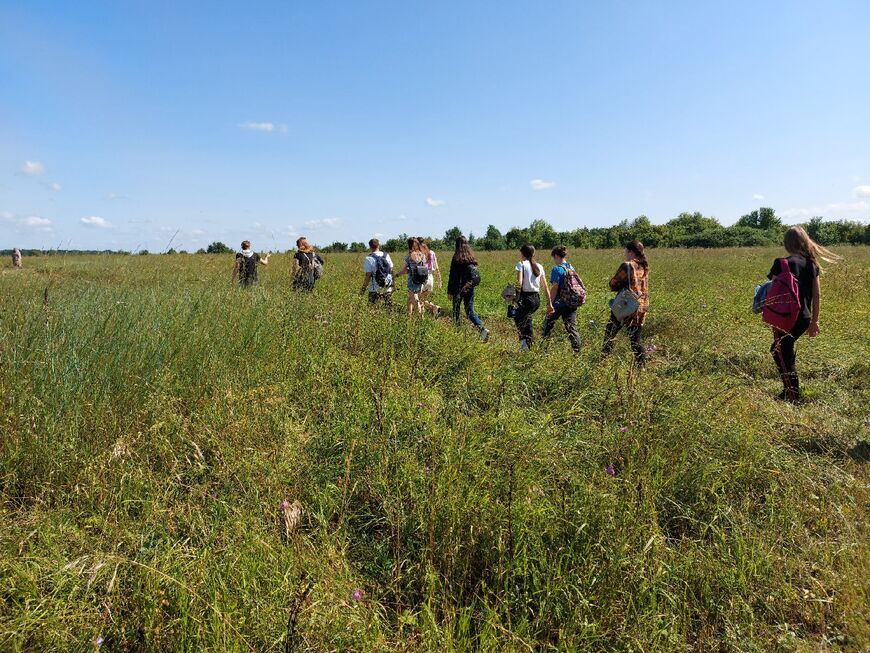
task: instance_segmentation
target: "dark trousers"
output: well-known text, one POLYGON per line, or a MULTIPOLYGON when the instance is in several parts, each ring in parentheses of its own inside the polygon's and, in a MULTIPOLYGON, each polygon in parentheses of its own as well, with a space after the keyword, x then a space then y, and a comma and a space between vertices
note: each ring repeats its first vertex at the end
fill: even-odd
POLYGON ((787 333, 774 329, 774 341, 770 349, 783 383, 784 388, 782 397, 789 401, 795 402, 799 400, 800 396, 799 380, 796 368, 796 359, 795 346, 797 339, 807 330, 811 319, 800 316, 794 327, 787 333))
POLYGON ((544 322, 542 338, 548 338, 556 322, 561 318, 564 324, 571 346, 575 353, 579 353, 581 344, 580 338, 576 328, 576 317, 577 309, 559 305, 556 305, 554 313, 546 316, 544 322))
MULTIPOLYGON (((615 338, 619 331, 623 328, 623 324, 611 313, 610 318, 605 330, 605 337, 602 352, 606 355, 612 351, 615 343, 615 338)), ((626 328, 630 341, 632 350, 637 361, 642 363, 645 355, 641 334, 642 326, 627 326, 626 328)))
POLYGON ((524 292, 520 293, 516 303, 516 311, 514 316, 514 320, 518 331, 520 343, 525 342, 531 347, 533 339, 533 324, 532 315, 540 308, 540 294, 537 292, 524 292))
POLYGON ((466 294, 462 295, 457 294, 453 296, 453 304, 452 306, 453 318, 457 326, 460 325, 460 307, 464 303, 465 313, 469 320, 479 329, 483 329, 483 324, 481 320, 474 310, 474 303, 475 289, 473 286, 466 294))
POLYGON ((384 306, 388 308, 392 306, 392 293, 387 293, 371 292, 371 290, 368 294, 368 300, 369 304, 374 305, 378 303, 379 301, 383 302, 384 306))

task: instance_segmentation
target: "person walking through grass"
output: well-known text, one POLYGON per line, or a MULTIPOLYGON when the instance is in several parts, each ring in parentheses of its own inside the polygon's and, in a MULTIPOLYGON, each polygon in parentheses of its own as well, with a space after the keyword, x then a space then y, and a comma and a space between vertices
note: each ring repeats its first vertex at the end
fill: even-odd
POLYGON ((236 254, 232 277, 233 282, 238 278, 240 287, 248 287, 258 283, 258 276, 257 271, 258 265, 268 265, 268 255, 262 256, 251 249, 251 244, 249 240, 246 240, 241 243, 241 250, 236 254))
POLYGON ((418 237, 421 249, 425 257, 426 263, 429 273, 426 283, 424 283, 420 293, 420 300, 424 310, 431 310, 434 317, 439 317, 441 313, 441 308, 428 299, 431 295, 435 286, 435 278, 437 274, 437 281, 438 289, 442 289, 442 276, 436 253, 430 247, 426 238, 422 237, 418 237))
POLYGON ((480 275, 477 265, 477 261, 465 237, 461 236, 455 240, 455 251, 452 259, 448 277, 447 295, 452 302, 452 312, 455 325, 460 326, 460 308, 464 304, 466 316, 479 331, 480 338, 484 343, 488 340, 490 333, 474 310, 474 302, 476 287, 480 281, 480 275))
POLYGON ((426 258, 418 238, 410 236, 407 241, 408 249, 402 269, 397 272, 395 276, 407 275, 407 286, 408 294, 407 305, 408 315, 412 316, 416 313, 422 316, 423 308, 420 298, 423 287, 429 276, 429 269, 426 264, 426 258))
POLYGON ((534 245, 526 244, 519 249, 523 259, 516 265, 516 283, 518 290, 516 297, 514 319, 518 332, 520 346, 523 351, 528 351, 531 347, 533 339, 533 315, 540 307, 540 297, 541 291, 547 292, 545 272, 544 267, 534 260, 535 250, 534 245))
POLYGON ((308 242, 305 237, 301 237, 296 240, 297 250, 294 256, 293 266, 291 274, 293 279, 292 286, 294 290, 305 292, 311 292, 322 275, 324 260, 308 242))
POLYGON ((11 258, 12 256, 12 268, 18 269, 22 267, 22 256, 20 251, 17 247, 12 250, 11 258))
MULTIPOLYGON (((819 276, 821 269, 819 261, 834 262, 842 258, 813 241, 801 226, 795 226, 788 229, 784 236, 784 245, 789 257, 775 259, 768 275, 768 279, 773 279, 782 273, 786 273, 785 265, 796 280, 797 292, 795 311, 798 316, 792 327, 786 330, 773 326, 773 343, 770 350, 783 384, 783 390, 776 398, 793 403, 800 402, 800 387, 796 364, 795 343, 805 332, 810 337, 816 337, 820 331, 819 319, 821 300, 820 280, 819 276)), ((767 304, 774 303, 778 300, 768 295, 767 304)), ((780 306, 770 306, 776 311, 780 306)), ((781 299, 781 307, 787 301, 781 299)))
POLYGON ((602 353, 606 356, 612 351, 617 333, 625 326, 636 362, 642 365, 645 360, 645 351, 642 340, 642 330, 649 304, 648 284, 649 274, 649 266, 643 245, 640 241, 634 240, 626 245, 624 252, 624 261, 609 282, 610 290, 618 292, 625 290, 632 293, 637 302, 637 311, 623 320, 618 319, 612 310, 606 327, 602 353))
POLYGON ((375 304, 380 301, 389 308, 392 304, 393 282, 393 264, 389 254, 380 250, 380 241, 376 238, 372 238, 369 242, 370 253, 365 257, 363 269, 365 274, 364 282, 359 294, 368 293, 368 300, 370 304, 375 304))
POLYGON ((581 340, 576 328, 576 322, 577 306, 566 303, 561 296, 570 275, 577 275, 572 265, 566 260, 567 248, 562 244, 551 249, 551 254, 554 264, 550 274, 550 287, 547 296, 548 311, 544 321, 542 336, 545 339, 549 337, 557 321, 561 318, 574 353, 579 353, 581 345, 581 340))

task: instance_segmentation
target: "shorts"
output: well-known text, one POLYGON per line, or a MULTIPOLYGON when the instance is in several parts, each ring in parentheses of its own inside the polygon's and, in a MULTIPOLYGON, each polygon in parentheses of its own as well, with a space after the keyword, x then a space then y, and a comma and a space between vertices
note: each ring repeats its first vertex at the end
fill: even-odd
POLYGON ((422 289, 424 284, 415 283, 412 278, 410 274, 408 275, 407 286, 408 292, 415 294, 420 293, 422 289))
POLYGON ((422 292, 432 292, 434 288, 434 276, 430 271, 427 281, 422 286, 422 292))

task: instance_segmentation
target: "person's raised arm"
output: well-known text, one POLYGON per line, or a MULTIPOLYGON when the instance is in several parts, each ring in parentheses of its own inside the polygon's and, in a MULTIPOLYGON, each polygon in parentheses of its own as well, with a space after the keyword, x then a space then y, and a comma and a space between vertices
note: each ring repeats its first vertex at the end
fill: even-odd
POLYGON ((268 254, 264 256, 260 256, 259 263, 263 265, 268 265, 268 260, 269 256, 268 254))
POLYGON ((818 335, 820 331, 819 320, 821 298, 820 285, 820 281, 818 275, 814 279, 813 283, 812 300, 812 316, 810 325, 808 330, 808 334, 810 337, 814 337, 818 335))
POLYGON ((373 274, 370 272, 365 272, 365 278, 364 283, 360 291, 360 295, 364 294, 370 286, 371 281, 373 274))

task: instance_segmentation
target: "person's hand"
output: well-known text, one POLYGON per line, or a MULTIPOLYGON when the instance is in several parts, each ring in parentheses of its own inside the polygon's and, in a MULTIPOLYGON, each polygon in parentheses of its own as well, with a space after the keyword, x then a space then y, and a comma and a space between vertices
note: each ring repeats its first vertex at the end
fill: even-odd
POLYGON ((820 327, 818 322, 812 322, 809 327, 808 332, 808 337, 816 337, 820 332, 820 327))
POLYGON ((555 313, 555 309, 553 305, 551 304, 549 304, 547 308, 547 315, 549 316, 554 314, 555 313))

